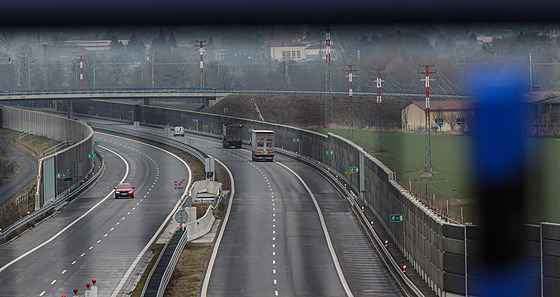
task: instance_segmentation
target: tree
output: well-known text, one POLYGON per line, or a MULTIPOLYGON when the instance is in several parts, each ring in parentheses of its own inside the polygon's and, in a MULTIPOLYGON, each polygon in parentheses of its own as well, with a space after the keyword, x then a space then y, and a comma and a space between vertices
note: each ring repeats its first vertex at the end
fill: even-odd
POLYGON ((452 132, 453 130, 454 132, 455 127, 457 124, 457 120, 460 116, 460 113, 455 111, 451 112, 446 112, 443 119, 445 123, 447 123, 450 127, 452 132))
POLYGON ((110 48, 110 52, 114 54, 119 54, 123 51, 124 47, 124 44, 120 41, 117 39, 116 35, 113 35, 111 38, 110 48))
POLYGON ((169 48, 169 49, 176 48, 178 47, 178 43, 176 39, 173 31, 171 31, 169 36, 167 40, 167 44, 169 48))
POLYGON ((11 58, 11 49, 15 46, 16 42, 15 35, 14 31, 10 30, 7 30, 0 33, 0 44, 2 45, 3 51, 6 55, 7 57, 11 58))
POLYGON ((152 53, 157 52, 169 52, 170 47, 169 46, 168 40, 165 36, 162 29, 161 28, 159 34, 155 37, 153 38, 152 42, 151 51, 152 53))
POLYGON ((144 59, 146 46, 145 46, 144 42, 138 40, 135 34, 133 34, 130 38, 127 46, 126 47, 126 51, 129 57, 134 61, 139 61, 144 59))

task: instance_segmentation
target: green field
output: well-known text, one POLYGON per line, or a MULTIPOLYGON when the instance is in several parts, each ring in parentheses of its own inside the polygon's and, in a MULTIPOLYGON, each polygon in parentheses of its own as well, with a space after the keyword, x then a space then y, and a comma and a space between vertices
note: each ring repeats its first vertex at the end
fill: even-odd
MULTIPOLYGON (((422 177, 425 166, 425 134, 420 134, 396 132, 383 132, 383 145, 387 152, 375 152, 374 148, 377 144, 377 132, 372 131, 354 130, 355 137, 353 141, 359 145, 394 171, 396 171, 398 181, 408 189, 410 180, 413 186, 413 191, 423 193, 426 184, 429 190, 450 198, 471 201, 475 198, 471 187, 472 183, 469 152, 471 136, 436 134, 431 135, 432 153, 432 165, 435 173, 433 177, 422 177)), ((538 151, 533 151, 531 155, 540 157, 542 162, 536 174, 540 179, 540 193, 533 192, 535 197, 531 197, 532 208, 540 208, 539 213, 530 215, 530 222, 546 221, 560 223, 560 139, 531 139, 529 144, 535 144, 538 151)), ((318 129, 314 131, 325 133, 330 132, 344 137, 348 136, 348 129, 318 129)))

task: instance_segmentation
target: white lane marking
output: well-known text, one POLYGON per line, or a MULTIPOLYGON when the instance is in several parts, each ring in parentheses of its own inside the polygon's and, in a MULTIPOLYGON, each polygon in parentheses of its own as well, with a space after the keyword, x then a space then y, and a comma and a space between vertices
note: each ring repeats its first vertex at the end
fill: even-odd
POLYGON ((74 261, 70 264, 73 265, 77 262, 75 261, 74 261))
POLYGON ((116 225, 119 225, 120 223, 121 222, 117 222, 116 225))
POLYGON ((40 295, 38 296, 43 296, 46 292, 47 291, 42 291, 40 295))
POLYGON ((102 240, 99 240, 95 243, 99 244, 101 241, 102 240))
POLYGON ((275 234, 276 231, 274 229, 272 233, 275 234))
MULTIPOLYGON (((127 215, 130 215, 131 212, 128 212, 127 215)), ((124 218, 123 217, 123 219, 124 219, 124 218)))
POLYGON ((277 239, 274 237, 271 239, 274 241, 277 239))
POLYGON ((64 274, 68 271, 66 270, 65 270, 60 273, 63 274, 64 274))
MULTIPOLYGON (((42 243, 38 245, 34 248, 16 258, 0 268, 0 273, 6 269, 15 263, 26 257, 51 242, 69 229, 74 225, 85 217, 89 214, 106 200, 114 194, 114 190, 110 190, 112 191, 104 198, 75 220, 69 224, 64 228, 49 239, 42 243)), ((129 171, 129 165, 123 157, 117 153, 109 149, 102 146, 99 147, 107 150, 122 159, 126 166, 125 174, 119 183, 123 183, 128 175, 129 171)))
POLYGON ((276 297, 277 296, 279 295, 279 294, 277 290, 275 292, 276 297))
POLYGON ((276 254, 275 250, 274 252, 273 250, 273 256, 277 255, 276 254))
MULTIPOLYGON (((192 183, 192 172, 190 168, 186 162, 174 154, 157 147, 148 144, 144 144, 168 154, 174 157, 184 164, 188 171, 188 176, 189 176, 187 184, 183 193, 180 197, 181 197, 175 206, 170 213, 163 222, 154 235, 133 262, 121 280, 116 289, 112 293, 111 297, 116 297, 138 264, 148 250, 166 225, 175 213, 184 200, 183 197, 186 197, 187 192, 189 188, 192 183)), ((139 200, 143 202, 143 199, 139 200)))
POLYGON ((277 281, 278 280, 274 279, 274 284, 277 285, 277 281))
POLYGON ((272 248, 275 248, 275 244, 272 244, 272 248))
POLYGON ((210 277, 212 273, 213 268, 217 255, 220 244, 231 212, 232 204, 235 192, 235 184, 233 176, 231 172, 227 166, 219 160, 215 159, 217 161, 225 168, 228 173, 230 180, 231 185, 230 188, 230 196, 228 204, 228 208, 224 219, 222 223, 224 225, 220 229, 220 231, 216 240, 214 249, 213 250, 203 282, 201 292, 201 297, 206 297, 208 289, 210 277))
POLYGON ((321 224, 327 243, 328 247, 336 269, 338 275, 341 282, 346 293, 348 297, 353 297, 353 294, 348 285, 346 281, 345 277, 343 273, 335 251, 334 250, 326 224, 321 210, 316 199, 314 195, 308 186, 304 181, 298 174, 288 167, 280 162, 275 162, 285 168, 297 177, 306 189, 310 195, 318 213, 321 224))
POLYGON ((114 229, 114 227, 113 227, 109 230, 113 231, 114 229))
POLYGON ((89 250, 93 249, 93 246, 90 246, 89 250))
POLYGON ((273 274, 276 274, 276 269, 273 269, 273 274))
POLYGON ((83 253, 79 256, 82 257, 86 254, 84 253, 83 253))
POLYGON ((105 234, 104 237, 107 237, 108 235, 109 234, 105 234))
POLYGON ((273 265, 277 264, 276 263, 275 259, 274 261, 273 259, 273 265))
POLYGON ((55 284, 57 280, 56 279, 52 281, 51 284, 51 285, 55 284))

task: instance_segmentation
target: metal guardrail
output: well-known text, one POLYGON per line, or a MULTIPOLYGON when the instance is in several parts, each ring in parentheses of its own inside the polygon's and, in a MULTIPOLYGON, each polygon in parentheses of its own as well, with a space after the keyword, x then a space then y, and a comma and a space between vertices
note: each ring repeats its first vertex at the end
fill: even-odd
POLYGON ((56 208, 61 206, 64 202, 70 200, 74 198, 81 193, 85 189, 99 178, 104 170, 105 166, 102 158, 96 150, 97 157, 101 160, 101 165, 91 178, 86 181, 78 187, 72 191, 64 195, 62 195, 48 205, 40 209, 17 221, 11 225, 4 229, 0 231, 0 242, 4 242, 15 232, 29 223, 35 221, 39 220, 51 211, 56 208))
POLYGON ((370 233, 374 238, 381 251, 383 251, 385 258, 389 260, 393 269, 416 296, 423 297, 424 295, 406 275, 386 248, 376 232, 370 224, 360 206, 354 198, 356 196, 343 185, 339 179, 334 176, 341 175, 329 168, 328 169, 321 163, 293 152, 286 150, 276 150, 277 153, 285 155, 305 163, 320 171, 324 175, 328 177, 338 186, 340 190, 344 192, 347 200, 355 209, 357 213, 359 213, 364 225, 368 227, 370 233))
MULTIPOLYGON (((119 89, 104 88, 100 89, 61 89, 39 90, 6 90, 0 91, 0 98, 10 96, 46 95, 76 95, 87 94, 91 95, 98 94, 154 94, 177 93, 204 93, 210 96, 218 94, 270 94, 293 95, 325 95, 325 90, 253 90, 231 89, 187 88, 125 88, 119 89)), ((384 93, 384 96, 391 97, 412 97, 425 98, 425 94, 421 93, 384 93)), ((433 98, 473 99, 471 96, 465 96, 450 94, 448 95, 431 95, 433 98)), ((377 92, 354 92, 353 96, 377 96, 377 92)), ((332 95, 348 95, 348 91, 334 91, 332 95)))

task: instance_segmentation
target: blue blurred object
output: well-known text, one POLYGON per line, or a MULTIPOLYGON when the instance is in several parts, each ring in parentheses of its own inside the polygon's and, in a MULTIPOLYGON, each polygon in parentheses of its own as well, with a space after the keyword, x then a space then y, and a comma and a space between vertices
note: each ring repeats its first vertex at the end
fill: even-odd
POLYGON ((486 68, 477 73, 477 77, 474 81, 473 88, 474 94, 477 99, 475 119, 476 123, 474 144, 475 172, 482 181, 492 183, 505 179, 520 168, 525 159, 527 152, 527 146, 524 134, 526 127, 523 109, 522 100, 525 82, 506 66, 490 68, 486 68))
POLYGON ((538 277, 532 269, 523 253, 525 234, 523 226, 525 211, 528 199, 526 191, 527 185, 527 158, 528 150, 525 132, 527 121, 524 114, 523 97, 526 84, 512 68, 505 66, 494 66, 478 70, 472 86, 474 94, 477 99, 475 115, 473 149, 473 171, 480 215, 481 237, 480 242, 481 260, 476 271, 469 271, 477 277, 474 286, 474 294, 478 296, 528 296, 532 294, 531 278, 538 277))

